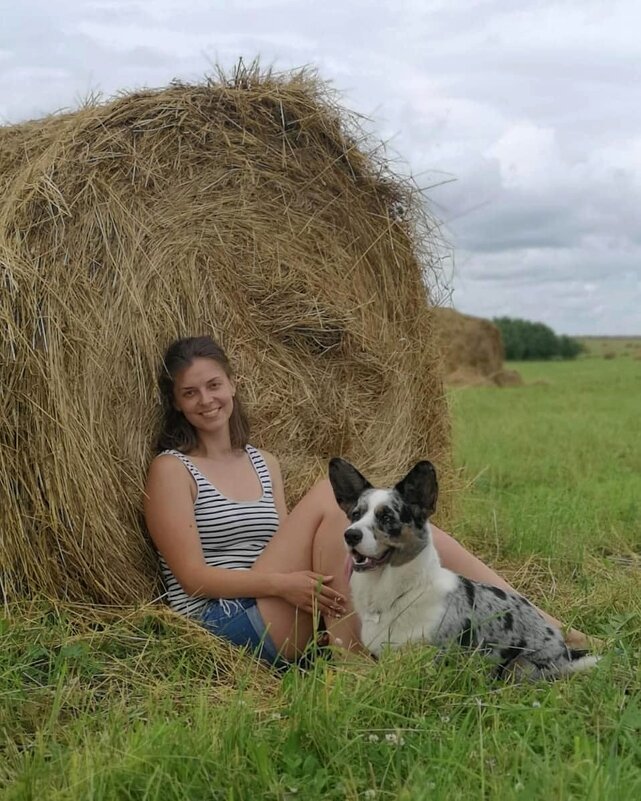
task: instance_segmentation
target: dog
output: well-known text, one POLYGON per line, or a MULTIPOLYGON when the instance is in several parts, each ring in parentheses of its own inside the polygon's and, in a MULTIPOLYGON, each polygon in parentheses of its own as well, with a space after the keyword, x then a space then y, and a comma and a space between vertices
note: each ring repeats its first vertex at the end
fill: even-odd
POLYGON ((410 642, 421 641, 444 649, 456 644, 482 652, 497 664, 496 678, 504 678, 510 673, 520 678, 551 679, 593 667, 598 658, 585 651, 568 648, 559 629, 550 625, 528 600, 514 593, 455 574, 442 566, 432 538, 429 520, 436 507, 438 488, 435 468, 429 461, 420 461, 393 488, 375 489, 352 464, 340 458, 333 458, 329 464, 329 477, 336 500, 351 522, 343 535, 352 560, 350 587, 354 608, 360 619, 362 643, 377 658, 385 647, 396 648, 410 642))

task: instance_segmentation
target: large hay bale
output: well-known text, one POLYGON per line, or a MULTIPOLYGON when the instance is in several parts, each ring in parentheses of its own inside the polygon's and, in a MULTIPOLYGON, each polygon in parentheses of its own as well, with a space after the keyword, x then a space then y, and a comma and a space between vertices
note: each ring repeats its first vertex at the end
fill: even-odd
POLYGON ((412 461, 429 455, 440 466, 447 466, 448 423, 423 275, 432 258, 426 220, 409 184, 394 179, 359 143, 359 130, 314 77, 302 72, 278 77, 251 70, 199 85, 140 92, 69 114, 0 129, 0 323, 3 333, 0 357, 0 519, 4 597, 41 593, 73 600, 125 603, 150 598, 156 590, 155 560, 141 524, 141 495, 157 417, 156 373, 163 348, 176 336, 211 333, 223 342, 237 367, 254 430, 253 441, 281 457, 290 501, 295 501, 325 470, 326 458, 342 453, 378 480, 398 476, 412 461))
POLYGON ((488 320, 463 314, 451 308, 441 307, 433 310, 439 342, 441 347, 447 384, 456 385, 501 385, 495 378, 503 371, 504 349, 500 332, 497 326, 488 320))

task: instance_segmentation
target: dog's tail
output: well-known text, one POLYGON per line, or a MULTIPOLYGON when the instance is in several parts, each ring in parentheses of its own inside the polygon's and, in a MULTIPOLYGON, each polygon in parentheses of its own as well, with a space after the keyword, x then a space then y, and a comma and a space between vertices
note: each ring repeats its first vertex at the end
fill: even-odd
POLYGON ((562 673, 566 675, 591 669, 598 663, 601 657, 596 655, 590 654, 589 651, 580 649, 568 649, 568 653, 569 661, 563 666, 562 673))

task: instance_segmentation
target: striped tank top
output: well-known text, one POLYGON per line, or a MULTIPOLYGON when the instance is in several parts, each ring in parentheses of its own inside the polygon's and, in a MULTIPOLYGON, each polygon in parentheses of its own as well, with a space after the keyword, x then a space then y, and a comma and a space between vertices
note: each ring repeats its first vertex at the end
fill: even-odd
MULTIPOLYGON (((229 499, 216 489, 187 456, 176 450, 163 451, 161 455, 171 455, 180 459, 193 477, 197 487, 197 492, 194 504, 194 514, 206 565, 232 569, 249 569, 278 528, 279 520, 274 500, 270 474, 264 459, 258 450, 248 445, 246 451, 260 480, 262 491, 261 497, 255 501, 237 501, 229 499)), ((198 616, 210 599, 203 596, 191 596, 186 593, 171 571, 164 558, 160 554, 160 567, 166 590, 167 601, 174 611, 190 616, 198 616)))

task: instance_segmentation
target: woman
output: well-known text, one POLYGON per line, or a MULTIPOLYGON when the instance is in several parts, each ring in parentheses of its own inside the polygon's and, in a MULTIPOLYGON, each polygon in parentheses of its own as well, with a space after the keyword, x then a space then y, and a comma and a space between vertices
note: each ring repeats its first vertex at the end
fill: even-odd
MULTIPOLYGON (((272 665, 283 665, 303 654, 313 637, 317 612, 325 619, 330 640, 350 650, 361 650, 358 622, 350 609, 343 534, 348 521, 336 503, 328 481, 319 482, 288 515, 279 464, 272 455, 248 445, 249 428, 229 362, 222 348, 208 336, 177 340, 167 349, 159 381, 164 415, 155 458, 149 471, 145 499, 145 518, 150 535, 159 552, 169 603, 175 610, 199 620, 207 629, 237 644, 247 646, 272 665)), ((507 589, 513 588, 445 533, 433 526, 434 541, 444 565, 455 572, 507 589)))

